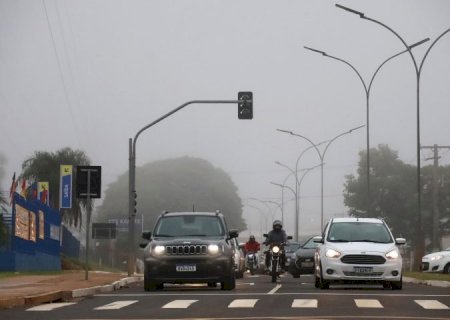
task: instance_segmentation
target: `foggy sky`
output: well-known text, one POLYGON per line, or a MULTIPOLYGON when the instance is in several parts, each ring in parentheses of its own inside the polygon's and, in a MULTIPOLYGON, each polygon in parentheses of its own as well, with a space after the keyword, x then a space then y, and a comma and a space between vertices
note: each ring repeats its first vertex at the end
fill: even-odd
MULTIPOLYGON (((270 217, 266 206, 248 198, 281 202, 281 189, 268 182, 282 183, 289 171, 273 163, 279 161, 293 168, 300 153, 309 146, 308 142, 276 131, 277 128, 291 130, 317 142, 329 139, 352 128, 366 124, 365 95, 361 82, 348 66, 304 49, 309 46, 346 60, 356 67, 367 83, 378 66, 388 57, 404 50, 403 44, 391 33, 378 25, 335 7, 336 2, 359 11, 390 26, 410 44, 429 37, 431 41, 413 50, 419 64, 433 40, 450 27, 450 0, 287 1, 219 1, 215 0, 153 1, 53 1, 0 0, 0 151, 8 161, 0 189, 7 190, 14 170, 20 175, 22 162, 37 150, 54 151, 67 146, 85 151, 95 165, 102 165, 103 190, 128 169, 128 141, 139 129, 187 101, 199 99, 237 99, 237 91, 254 91, 254 120, 237 120, 237 105, 191 105, 144 132, 137 142, 137 166, 156 160, 188 155, 206 159, 231 175, 245 204, 258 207, 270 217)), ((399 152, 400 159, 409 164, 416 165, 416 78, 411 56, 404 54, 385 65, 373 83, 370 101, 370 143, 373 148, 382 143, 399 152)), ((433 47, 423 67, 421 82, 421 145, 450 145, 450 32, 433 47)), ((337 139, 330 147, 324 160, 324 218, 345 214, 342 192, 346 174, 356 174, 358 153, 366 148, 366 128, 337 139)), ((301 232, 320 232, 320 169, 307 174, 301 185, 301 232)), ((244 215, 252 233, 260 232, 259 211, 245 205, 244 215)), ((293 234, 292 223, 294 210, 291 191, 285 190, 285 219, 288 232, 293 234)), ((307 168, 320 164, 317 155, 311 150, 304 157, 298 167, 307 168)), ((422 151, 422 166, 431 164, 429 151, 422 151)), ((449 164, 450 153, 442 150, 440 164, 449 164)), ((281 217, 277 206, 271 206, 273 217, 281 217)), ((286 183, 294 189, 292 177, 286 183)))

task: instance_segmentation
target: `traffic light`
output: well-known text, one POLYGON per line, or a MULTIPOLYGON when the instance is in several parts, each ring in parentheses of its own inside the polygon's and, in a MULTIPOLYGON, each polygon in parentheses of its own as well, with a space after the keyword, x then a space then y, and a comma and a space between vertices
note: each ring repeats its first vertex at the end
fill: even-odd
POLYGON ((241 119, 253 119, 253 97, 252 92, 238 92, 238 100, 240 101, 238 104, 238 118, 241 119))
POLYGON ((135 190, 133 191, 134 197, 134 204, 133 208, 134 208, 133 210, 136 215, 137 212, 137 199, 136 201, 137 197, 137 194, 135 190))

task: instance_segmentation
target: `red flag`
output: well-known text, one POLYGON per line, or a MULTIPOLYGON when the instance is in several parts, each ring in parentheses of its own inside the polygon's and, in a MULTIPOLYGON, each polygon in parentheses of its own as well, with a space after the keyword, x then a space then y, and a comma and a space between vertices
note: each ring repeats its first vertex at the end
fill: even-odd
POLYGON ((21 191, 20 195, 25 198, 26 196, 26 192, 27 190, 26 185, 26 181, 24 178, 22 181, 21 187, 21 191))

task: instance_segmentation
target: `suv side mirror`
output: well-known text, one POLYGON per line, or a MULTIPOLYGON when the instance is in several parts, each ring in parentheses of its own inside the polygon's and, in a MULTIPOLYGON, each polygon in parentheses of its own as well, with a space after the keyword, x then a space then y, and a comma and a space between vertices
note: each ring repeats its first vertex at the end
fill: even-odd
POLYGON ((267 238, 268 236, 269 235, 265 233, 265 234, 262 235, 267 238))
POLYGON ((291 236, 287 236, 288 241, 289 240, 292 240, 294 238, 291 236))
POLYGON ((406 243, 406 239, 402 238, 397 238, 395 239, 396 245, 404 245, 406 243))
POLYGON ((142 237, 143 239, 150 240, 151 238, 151 232, 147 231, 142 233, 142 237))
POLYGON ((238 230, 233 229, 229 231, 229 239, 236 238, 239 236, 238 230))
POLYGON ((313 237, 313 242, 316 243, 324 243, 322 236, 317 236, 313 237))
POLYGON ((140 242, 139 247, 144 249, 147 245, 148 244, 141 243, 140 242))

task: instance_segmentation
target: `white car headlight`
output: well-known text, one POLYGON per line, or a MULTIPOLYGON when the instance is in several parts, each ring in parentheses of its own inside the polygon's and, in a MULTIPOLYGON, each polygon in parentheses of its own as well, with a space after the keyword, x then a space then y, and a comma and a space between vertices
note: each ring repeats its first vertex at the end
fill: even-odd
POLYGON ((325 252, 326 257, 331 258, 336 258, 340 257, 341 253, 333 249, 329 248, 327 249, 326 250, 326 254, 325 252))
POLYGON ((210 244, 208 247, 208 251, 209 253, 214 255, 219 253, 219 246, 215 244, 210 244))
POLYGON ((437 260, 439 260, 443 258, 443 255, 439 255, 435 256, 433 256, 429 259, 432 261, 437 260))
POLYGON ((165 247, 161 245, 156 245, 153 249, 153 254, 156 255, 160 255, 164 253, 165 249, 165 247))
POLYGON ((272 252, 276 254, 279 253, 280 249, 280 247, 276 246, 275 245, 272 249, 272 252))
POLYGON ((394 249, 385 254, 385 256, 389 259, 397 259, 399 257, 399 253, 397 249, 394 249))

